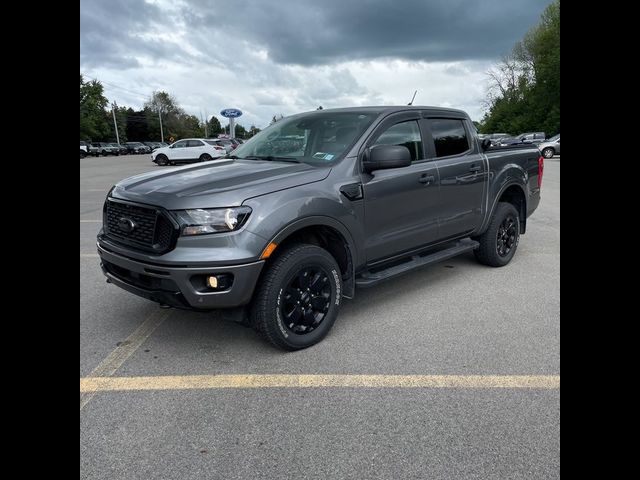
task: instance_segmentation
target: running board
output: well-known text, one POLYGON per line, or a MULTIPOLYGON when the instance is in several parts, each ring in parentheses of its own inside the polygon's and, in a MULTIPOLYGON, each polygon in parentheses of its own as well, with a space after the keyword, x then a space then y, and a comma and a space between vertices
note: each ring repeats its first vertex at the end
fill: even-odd
POLYGON ((413 255, 410 260, 399 265, 395 265, 383 270, 374 272, 366 271, 356 277, 356 286, 363 288, 373 287, 381 282, 413 270, 418 268, 436 263, 456 256, 466 252, 474 250, 479 247, 479 242, 469 239, 465 239, 457 242, 450 247, 430 253, 419 255, 413 255))

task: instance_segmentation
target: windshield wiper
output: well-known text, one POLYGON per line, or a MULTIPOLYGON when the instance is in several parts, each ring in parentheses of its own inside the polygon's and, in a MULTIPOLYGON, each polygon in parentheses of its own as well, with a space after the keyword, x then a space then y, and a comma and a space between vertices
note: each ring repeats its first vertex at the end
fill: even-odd
POLYGON ((243 158, 246 159, 251 159, 271 161, 282 161, 296 163, 300 163, 300 162, 297 158, 293 157, 289 157, 279 156, 267 155, 269 156, 248 156, 243 158))

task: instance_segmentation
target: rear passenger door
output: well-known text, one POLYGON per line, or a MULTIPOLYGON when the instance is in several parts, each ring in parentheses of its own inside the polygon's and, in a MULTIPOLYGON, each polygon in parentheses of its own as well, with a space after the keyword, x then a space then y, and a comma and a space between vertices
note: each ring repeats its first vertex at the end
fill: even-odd
POLYGON ((438 173, 434 162, 428 160, 425 155, 423 136, 419 121, 419 111, 393 115, 383 121, 366 143, 367 149, 376 145, 403 145, 409 149, 412 159, 412 164, 406 167, 378 170, 371 173, 361 172, 365 206, 365 251, 367 262, 373 262, 432 243, 438 239, 438 173))
POLYGON ((463 235, 471 232, 481 225, 486 207, 484 202, 488 171, 484 155, 480 153, 475 137, 471 134, 473 130, 468 119, 448 117, 446 118, 429 118, 423 121, 427 127, 427 156, 434 161, 440 176, 440 200, 439 215, 440 235, 442 239, 463 235))
POLYGON ((188 140, 187 151, 188 155, 187 158, 191 160, 198 160, 200 156, 204 153, 204 143, 199 140, 188 140))

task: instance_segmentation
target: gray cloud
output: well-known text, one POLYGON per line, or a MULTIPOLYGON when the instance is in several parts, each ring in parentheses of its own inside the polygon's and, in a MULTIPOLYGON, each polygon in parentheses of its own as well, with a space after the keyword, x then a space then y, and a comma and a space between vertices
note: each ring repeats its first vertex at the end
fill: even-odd
POLYGON ((188 112, 198 115, 201 110, 212 114, 226 107, 238 107, 244 111, 243 122, 264 126, 273 114, 289 114, 322 106, 326 108, 351 105, 407 103, 415 88, 419 90, 417 102, 469 108, 472 116, 479 117, 483 94, 483 79, 488 66, 510 50, 526 31, 538 22, 540 15, 550 0, 310 0, 245 0, 232 4, 227 0, 80 0, 80 72, 104 81, 107 95, 122 104, 140 106, 153 90, 163 89, 174 94, 188 112))
MULTIPOLYGON (((277 2, 268 2, 261 0, 246 0, 234 9, 234 14, 224 17, 225 30, 238 33, 267 49, 272 60, 277 63, 306 65, 325 64, 355 59, 398 58, 410 60, 439 61, 496 58, 508 52, 516 41, 535 23, 549 0, 412 0, 399 1, 379 0, 348 1, 342 0, 281 0, 277 2)), ((203 21, 202 25, 211 24, 218 18, 221 4, 199 0, 190 3, 189 10, 197 10, 203 21)))

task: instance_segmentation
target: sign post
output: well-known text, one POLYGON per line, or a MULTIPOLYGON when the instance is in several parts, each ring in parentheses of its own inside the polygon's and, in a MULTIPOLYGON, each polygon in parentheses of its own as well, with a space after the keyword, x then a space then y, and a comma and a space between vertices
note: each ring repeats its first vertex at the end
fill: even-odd
POLYGON ((230 138, 235 138, 235 118, 241 117, 242 113, 240 110, 232 108, 228 108, 221 111, 220 114, 224 117, 229 119, 229 132, 230 138))

